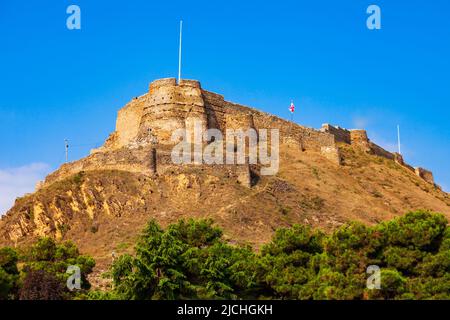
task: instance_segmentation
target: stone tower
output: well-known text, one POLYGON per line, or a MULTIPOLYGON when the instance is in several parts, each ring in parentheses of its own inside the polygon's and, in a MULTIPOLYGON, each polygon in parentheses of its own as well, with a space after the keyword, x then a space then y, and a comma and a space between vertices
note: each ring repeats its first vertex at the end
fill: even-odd
POLYGON ((178 85, 175 78, 155 80, 150 85, 146 106, 144 107, 139 129, 138 140, 150 136, 154 137, 158 144, 172 144, 171 139, 172 133, 177 129, 186 129, 188 133, 192 132, 194 124, 198 120, 201 124, 201 129, 205 131, 208 127, 207 115, 199 81, 189 80, 181 80, 178 85))

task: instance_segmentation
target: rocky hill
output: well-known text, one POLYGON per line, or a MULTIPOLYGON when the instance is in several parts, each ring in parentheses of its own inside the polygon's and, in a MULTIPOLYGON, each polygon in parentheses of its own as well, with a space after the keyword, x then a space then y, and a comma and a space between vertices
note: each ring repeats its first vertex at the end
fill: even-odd
POLYGON ((43 235, 73 240, 83 252, 96 258, 100 269, 109 263, 113 252, 119 254, 130 250, 137 235, 147 221, 154 218, 164 226, 181 218, 209 217, 225 229, 225 236, 233 243, 250 243, 257 246, 269 240, 275 228, 299 223, 330 230, 350 220, 355 220, 371 224, 397 216, 414 209, 427 209, 444 213, 450 220, 450 196, 434 184, 432 173, 422 168, 413 168, 405 163, 400 155, 391 153, 371 142, 363 130, 348 130, 325 124, 319 131, 301 126, 251 108, 225 101, 223 96, 203 90, 198 81, 182 80, 178 85, 174 79, 163 79, 152 82, 148 93, 134 99, 118 112, 116 129, 101 148, 92 151, 88 157, 62 166, 40 183, 35 193, 17 199, 15 204, 0 221, 0 244, 21 245, 43 235), (170 138, 175 129, 190 129, 199 118, 203 129, 254 129, 259 135, 262 129, 279 129, 280 139, 279 172, 275 175, 261 175, 261 163, 226 164, 222 165, 192 164, 176 165, 170 158, 174 143, 170 138))

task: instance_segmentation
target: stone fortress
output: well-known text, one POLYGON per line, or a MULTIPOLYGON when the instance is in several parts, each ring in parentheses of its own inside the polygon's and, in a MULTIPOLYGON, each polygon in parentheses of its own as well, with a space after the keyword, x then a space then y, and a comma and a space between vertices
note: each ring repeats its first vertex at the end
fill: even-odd
MULTIPOLYGON (((115 169, 154 175, 162 175, 168 170, 173 170, 175 165, 171 162, 170 153, 172 143, 171 138, 173 131, 180 128, 190 130, 196 120, 200 119, 203 129, 215 128, 225 132, 226 128, 246 130, 253 127, 257 133, 259 129, 280 129, 280 144, 288 144, 301 150, 317 152, 337 165, 341 165, 340 144, 348 144, 360 149, 367 153, 390 159, 412 171, 430 184, 434 184, 433 176, 431 172, 422 168, 414 168, 406 164, 400 154, 389 152, 370 141, 365 130, 349 130, 326 124, 319 130, 308 128, 252 108, 226 101, 222 95, 203 90, 198 80, 181 80, 179 84, 174 77, 152 81, 148 93, 134 99, 118 111, 116 130, 111 134, 102 147, 92 150, 90 156, 80 160, 62 165, 60 169, 48 176, 38 187, 45 186, 81 171, 104 169, 115 169)), ((252 165, 214 165, 214 170, 226 170, 230 177, 236 178, 243 185, 252 187, 252 165)))

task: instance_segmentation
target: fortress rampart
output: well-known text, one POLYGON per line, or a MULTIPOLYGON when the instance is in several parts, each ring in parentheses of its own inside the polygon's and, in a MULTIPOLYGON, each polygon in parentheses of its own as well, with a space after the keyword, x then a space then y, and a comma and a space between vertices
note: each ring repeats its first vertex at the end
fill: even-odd
MULTIPOLYGON (((418 167, 414 168, 404 162, 403 157, 399 154, 390 152, 370 141, 365 130, 356 129, 350 130, 327 124, 323 124, 321 130, 319 131, 328 133, 334 136, 334 141, 338 143, 346 143, 360 148, 365 152, 389 159, 413 172, 418 176, 431 184, 434 184, 434 179, 431 171, 418 167)), ((328 157, 334 157, 330 155, 329 149, 325 149, 324 153, 328 157)))
POLYGON ((432 172, 428 170, 424 169, 420 167, 416 167, 415 170, 416 175, 420 177, 426 181, 433 184, 434 182, 434 178, 432 172))
POLYGON ((367 134, 366 130, 358 129, 352 129, 350 130, 328 124, 323 124, 320 130, 322 132, 328 133, 334 136, 334 141, 337 143, 344 143, 352 145, 361 149, 366 152, 393 160, 395 159, 395 155, 370 141, 367 134))
POLYGON ((234 129, 247 129, 252 128, 257 131, 262 128, 267 129, 279 129, 281 137, 290 137, 298 142, 302 148, 320 151, 321 147, 332 147, 336 144, 332 134, 304 127, 252 108, 225 101, 224 96, 201 89, 200 82, 193 80, 182 80, 178 85, 174 78, 156 80, 151 83, 148 93, 132 101, 119 111, 116 126, 116 130, 110 137, 104 147, 92 151, 94 152, 120 148, 124 146, 144 143, 173 144, 170 138, 175 129, 190 129, 193 119, 199 119, 202 123, 202 129, 216 128, 224 132, 227 128, 234 129))
MULTIPOLYGON (((124 107, 118 111, 116 129, 101 148, 92 150, 91 156, 74 163, 64 165, 46 179, 45 185, 81 170, 116 169, 141 172, 149 175, 160 174, 173 169, 169 151, 175 142, 171 141, 172 133, 178 129, 186 129, 190 138, 195 121, 200 121, 203 130, 214 128, 225 134, 227 129, 255 129, 258 134, 261 129, 279 129, 280 143, 287 143, 291 146, 296 146, 302 151, 312 151, 321 153, 324 157, 338 165, 342 163, 339 143, 349 144, 365 152, 392 160, 412 171, 427 182, 434 183, 432 173, 422 168, 413 168, 405 163, 400 155, 388 151, 370 141, 365 130, 349 130, 325 123, 320 130, 308 128, 249 107, 226 101, 222 95, 202 89, 199 80, 182 80, 178 84, 175 78, 154 80, 149 86, 149 92, 132 100, 124 107)), ((250 165, 235 165, 231 170, 229 165, 215 166, 221 170, 232 172, 242 184, 250 186, 250 165)))

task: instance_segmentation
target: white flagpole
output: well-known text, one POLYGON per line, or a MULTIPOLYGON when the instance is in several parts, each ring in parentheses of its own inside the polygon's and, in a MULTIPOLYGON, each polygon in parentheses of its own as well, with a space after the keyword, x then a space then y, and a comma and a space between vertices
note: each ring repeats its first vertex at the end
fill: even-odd
POLYGON ((179 60, 178 77, 178 83, 180 83, 181 77, 181 70, 182 52, 182 20, 180 20, 180 30, 179 47, 179 60))
POLYGON ((400 127, 398 124, 397 126, 398 142, 398 152, 401 156, 401 148, 400 133, 400 127))

